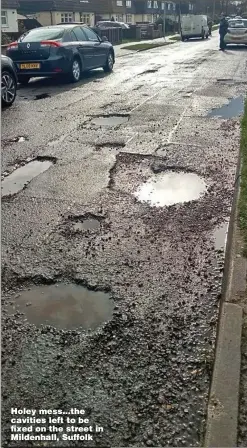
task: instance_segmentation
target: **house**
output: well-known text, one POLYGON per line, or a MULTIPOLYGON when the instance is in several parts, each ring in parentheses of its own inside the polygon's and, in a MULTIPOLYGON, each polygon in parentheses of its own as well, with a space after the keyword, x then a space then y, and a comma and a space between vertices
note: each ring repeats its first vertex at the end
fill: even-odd
POLYGON ((17 33, 18 29, 17 10, 19 6, 19 2, 16 0, 2 0, 1 5, 1 31, 4 33, 8 34, 17 33))
POLYGON ((91 26, 95 24, 95 0, 19 0, 20 5, 19 12, 24 15, 37 20, 42 26, 56 25, 60 23, 79 22, 83 22, 91 26))

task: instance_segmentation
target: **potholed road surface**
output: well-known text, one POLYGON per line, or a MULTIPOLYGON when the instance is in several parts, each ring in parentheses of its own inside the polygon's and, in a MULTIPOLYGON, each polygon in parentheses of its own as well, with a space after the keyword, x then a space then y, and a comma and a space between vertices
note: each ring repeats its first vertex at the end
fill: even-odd
POLYGON ((216 35, 211 40, 180 43, 119 58, 111 75, 106 76, 100 70, 88 75, 77 85, 65 85, 57 81, 36 80, 20 90, 14 107, 2 113, 2 217, 3 409, 5 446, 21 447, 26 446, 68 447, 73 446, 201 446, 203 442, 207 402, 211 377, 224 262, 225 239, 232 203, 239 147, 239 115, 242 109, 242 96, 246 90, 247 49, 230 47, 225 53, 219 52, 216 35), (64 440, 60 433, 58 442, 10 442, 10 408, 60 409, 66 412, 73 408, 84 409, 91 423, 105 429, 94 434, 93 441, 64 440))

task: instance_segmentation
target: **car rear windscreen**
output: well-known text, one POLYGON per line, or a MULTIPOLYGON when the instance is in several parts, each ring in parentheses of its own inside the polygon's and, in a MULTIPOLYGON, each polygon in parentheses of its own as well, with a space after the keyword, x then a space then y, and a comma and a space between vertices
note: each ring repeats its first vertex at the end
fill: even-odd
POLYGON ((232 28, 247 28, 247 20, 236 20, 232 21, 229 21, 229 27, 232 28))
POLYGON ((22 37, 20 39, 21 42, 39 42, 45 40, 57 40, 61 39, 64 33, 64 29, 62 28, 38 28, 30 31, 29 33, 22 37))

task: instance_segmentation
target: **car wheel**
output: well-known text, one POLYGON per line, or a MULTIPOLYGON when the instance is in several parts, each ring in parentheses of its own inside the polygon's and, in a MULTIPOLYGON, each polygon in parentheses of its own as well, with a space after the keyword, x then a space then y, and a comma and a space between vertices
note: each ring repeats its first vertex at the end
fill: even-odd
POLYGON ((30 76, 18 76, 18 82, 23 85, 27 85, 28 84, 30 80, 30 76))
POLYGON ((71 69, 69 74, 69 78, 70 82, 71 82, 75 83, 79 81, 81 77, 81 72, 82 72, 81 68, 81 64, 78 58, 74 58, 76 59, 73 59, 71 69))
POLYGON ((184 43, 185 40, 184 36, 181 36, 181 39, 184 43))
POLYGON ((17 87, 16 81, 14 76, 11 72, 4 70, 1 75, 1 96, 2 106, 6 107, 10 107, 13 103, 15 99, 16 95, 17 87))
POLYGON ((206 36, 206 39, 210 38, 209 37, 208 33, 206 36))
POLYGON ((114 62, 114 58, 112 52, 109 52, 105 66, 103 68, 106 73, 108 72, 108 73, 112 71, 113 70, 114 62))

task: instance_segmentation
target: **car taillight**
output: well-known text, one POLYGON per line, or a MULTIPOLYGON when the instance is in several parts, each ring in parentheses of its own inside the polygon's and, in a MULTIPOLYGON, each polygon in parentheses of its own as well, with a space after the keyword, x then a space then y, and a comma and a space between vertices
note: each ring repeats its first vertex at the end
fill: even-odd
POLYGON ((7 48, 7 50, 17 50, 18 48, 18 43, 16 42, 14 42, 10 44, 9 45, 7 48))
POLYGON ((40 46, 43 47, 60 47, 61 45, 61 43, 56 41, 52 41, 46 40, 48 41, 41 41, 40 46))

